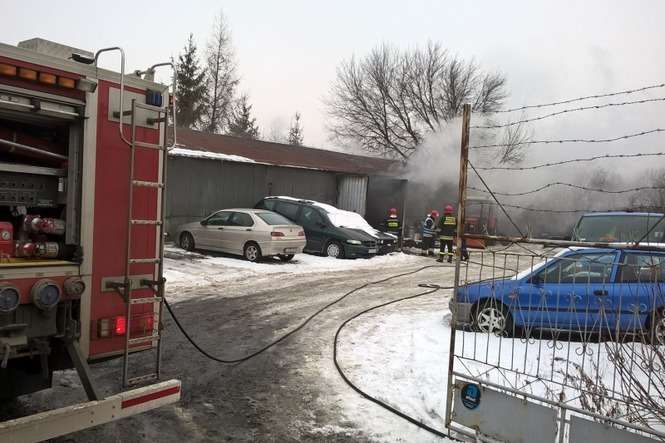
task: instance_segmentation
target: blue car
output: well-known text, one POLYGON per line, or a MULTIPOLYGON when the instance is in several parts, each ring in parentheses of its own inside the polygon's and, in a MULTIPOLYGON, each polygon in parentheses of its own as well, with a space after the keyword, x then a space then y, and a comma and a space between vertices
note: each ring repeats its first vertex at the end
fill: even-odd
POLYGON ((510 278, 481 281, 460 287, 451 305, 457 324, 478 331, 500 335, 512 335, 517 331, 546 330, 617 336, 622 333, 642 334, 658 344, 665 345, 665 251, 614 249, 570 248, 510 278))

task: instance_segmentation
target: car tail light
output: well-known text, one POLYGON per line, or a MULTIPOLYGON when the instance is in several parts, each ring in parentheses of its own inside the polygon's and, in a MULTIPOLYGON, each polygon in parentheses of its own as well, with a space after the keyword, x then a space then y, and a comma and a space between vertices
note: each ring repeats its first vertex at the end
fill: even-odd
POLYGON ((303 231, 299 231, 298 234, 298 236, 305 236, 305 232, 303 231))
POLYGON ((274 232, 271 232, 271 236, 274 237, 283 237, 286 235, 282 232, 276 231, 272 231, 274 232))

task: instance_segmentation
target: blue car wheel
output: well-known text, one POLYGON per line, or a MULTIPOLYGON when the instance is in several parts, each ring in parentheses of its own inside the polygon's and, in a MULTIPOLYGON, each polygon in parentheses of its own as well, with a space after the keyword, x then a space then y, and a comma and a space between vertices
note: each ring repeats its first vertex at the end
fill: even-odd
POLYGON ((509 312, 505 305, 495 300, 490 299, 480 304, 475 310, 473 321, 473 325, 476 331, 487 333, 491 333, 495 335, 504 335, 512 330, 512 320, 509 312))

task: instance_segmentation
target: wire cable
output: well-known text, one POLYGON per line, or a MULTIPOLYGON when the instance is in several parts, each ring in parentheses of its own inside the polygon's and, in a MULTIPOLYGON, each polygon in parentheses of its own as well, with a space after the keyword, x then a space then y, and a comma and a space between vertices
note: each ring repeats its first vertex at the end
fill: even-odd
POLYGON ((502 124, 480 125, 471 126, 470 129, 496 129, 505 128, 541 120, 552 117, 564 114, 581 111, 590 110, 596 110, 605 108, 648 103, 665 101, 665 97, 661 97, 659 98, 654 98, 614 103, 610 103, 599 105, 586 106, 582 107, 567 109, 540 116, 502 124))
POLYGON ((371 311, 393 304, 404 301, 413 299, 434 293, 442 289, 453 289, 453 287, 436 287, 436 288, 413 295, 401 298, 373 306, 358 313, 344 321, 338 328, 334 336, 333 351, 333 362, 338 373, 346 384, 363 397, 403 419, 408 421, 418 427, 442 438, 448 438, 448 434, 440 430, 435 429, 408 415, 394 407, 362 390, 350 380, 341 367, 338 358, 338 351, 339 337, 341 332, 346 325, 355 319, 371 311))
POLYGON ((373 285, 384 283, 397 278, 415 274, 429 268, 439 268, 450 267, 445 265, 427 265, 414 270, 398 274, 376 281, 366 283, 349 291, 316 311, 297 326, 280 337, 259 349, 243 357, 231 359, 224 359, 213 356, 199 345, 196 342, 185 329, 175 314, 171 306, 164 297, 164 302, 166 307, 178 328, 185 337, 196 350, 209 359, 224 364, 232 364, 244 362, 253 358, 261 354, 281 342, 285 340, 306 326, 310 321, 329 308, 343 300, 354 293, 373 285))
MULTIPOLYGON (((649 190, 665 190, 665 187, 659 186, 648 186, 638 187, 621 190, 607 190, 599 188, 593 188, 562 182, 553 182, 529 191, 511 193, 509 192, 494 192, 487 190, 471 186, 468 186, 468 189, 484 193, 490 193, 493 197, 494 195, 509 196, 522 196, 537 193, 549 188, 557 186, 561 186, 576 189, 592 192, 596 192, 610 194, 620 194, 640 191, 649 190)), ((486 187, 488 186, 484 183, 483 183, 486 187)))
POLYGON ((487 167, 475 167, 479 170, 485 170, 490 171, 494 170, 517 171, 533 170, 537 169, 574 163, 589 162, 601 159, 632 158, 636 158, 660 156, 665 156, 665 152, 661 152, 657 153, 647 153, 625 154, 607 154, 584 158, 573 159, 539 164, 527 166, 511 166, 503 167, 505 166, 487 167))
POLYGON ((527 145, 546 144, 582 143, 587 143, 591 144, 596 143, 607 143, 624 140, 651 134, 665 132, 665 128, 657 128, 653 129, 611 138, 599 139, 560 139, 538 140, 531 140, 515 143, 501 143, 480 145, 470 146, 470 149, 479 149, 502 148, 527 145))
POLYGON ((529 105, 503 110, 493 111, 485 114, 490 114, 507 113, 532 109, 548 107, 577 102, 592 99, 604 98, 636 93, 665 87, 665 83, 663 83, 630 90, 626 90, 610 93, 601 94, 585 96, 560 101, 534 105, 529 105))
MULTIPOLYGON (((519 226, 515 223, 502 204, 497 198, 495 194, 490 188, 483 178, 469 160, 467 160, 468 165, 470 166, 481 182, 485 187, 487 189, 482 191, 490 194, 494 200, 499 206, 504 214, 508 219, 520 235, 521 237, 525 237, 524 233, 520 230, 519 226)), ((466 186, 469 189, 474 189, 476 188, 466 186)))

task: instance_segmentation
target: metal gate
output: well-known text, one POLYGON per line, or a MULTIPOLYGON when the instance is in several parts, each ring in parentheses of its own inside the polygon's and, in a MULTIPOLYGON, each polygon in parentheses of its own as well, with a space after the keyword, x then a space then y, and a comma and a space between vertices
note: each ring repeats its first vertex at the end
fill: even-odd
POLYGON ((469 160, 470 105, 465 105, 461 147, 457 250, 462 251, 462 239, 480 238, 494 245, 482 251, 472 251, 467 262, 461 261, 461 254, 456 254, 455 290, 451 302, 451 336, 446 409, 446 427, 457 435, 483 441, 532 442, 634 442, 665 441, 665 250, 661 245, 641 244, 650 232, 639 240, 627 243, 591 243, 532 239, 522 232, 516 237, 464 234, 464 226, 468 169, 472 169, 477 182, 481 183, 502 210, 507 210, 469 160))

